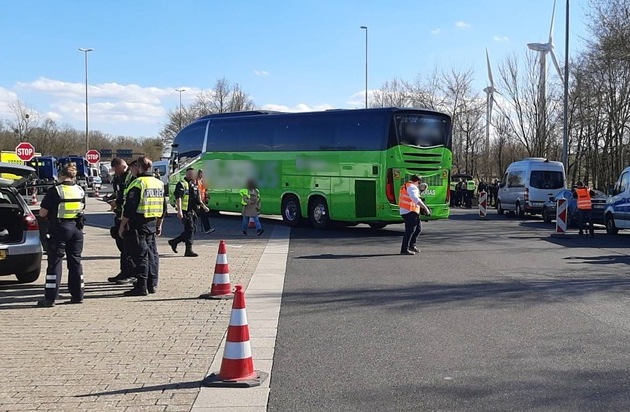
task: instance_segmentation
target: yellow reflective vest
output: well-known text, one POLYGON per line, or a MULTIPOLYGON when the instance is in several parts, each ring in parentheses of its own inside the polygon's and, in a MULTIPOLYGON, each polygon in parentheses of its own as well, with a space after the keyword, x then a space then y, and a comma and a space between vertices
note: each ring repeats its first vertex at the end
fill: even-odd
POLYGON ((83 189, 76 184, 69 185, 63 184, 56 185, 56 190, 61 200, 58 207, 57 216, 58 219, 76 219, 85 207, 85 193, 83 189))
MULTIPOLYGON (((249 200, 250 196, 249 189, 241 189, 240 191, 239 189, 239 194, 241 197, 241 205, 245 205, 249 204, 249 200)), ((258 199, 260 199, 260 193, 258 189, 254 189, 258 199)))
POLYGON ((164 189, 163 182, 152 176, 140 176, 133 180, 130 184, 127 191, 133 188, 140 188, 140 198, 136 212, 137 213, 142 215, 146 218, 157 218, 163 216, 164 196, 164 189))
POLYGON ((190 192, 190 187, 188 181, 185 179, 180 182, 181 183, 184 190, 184 193, 182 199, 182 212, 184 212, 188 211, 189 196, 190 192))

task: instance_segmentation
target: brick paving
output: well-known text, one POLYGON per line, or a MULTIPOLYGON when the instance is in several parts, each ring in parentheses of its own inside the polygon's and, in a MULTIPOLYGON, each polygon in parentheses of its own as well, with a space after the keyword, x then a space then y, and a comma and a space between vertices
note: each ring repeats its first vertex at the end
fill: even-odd
MULTIPOLYGON (((209 291, 219 238, 227 242, 232 282, 247 285, 268 241, 267 235, 243 237, 240 231, 240 218, 224 217, 212 220, 217 230, 213 235, 199 235, 194 248, 201 256, 197 258, 185 258, 172 252, 165 241, 181 231, 181 224, 174 218, 166 219, 165 234, 157 242, 161 254, 160 283, 157 294, 144 298, 121 296, 129 287, 108 283, 105 278, 115 275, 118 269, 117 250, 106 228, 112 220, 112 215, 104 213, 105 207, 103 203, 90 198, 88 221, 101 227, 88 226, 85 230, 86 238, 83 263, 86 281, 85 303, 81 305, 67 305, 62 303, 70 298, 65 288, 65 272, 60 299, 54 308, 37 308, 34 303, 43 296, 45 261, 40 278, 36 283, 23 285, 15 283, 14 277, 0 277, 0 411, 190 411, 199 391, 199 381, 204 378, 226 330, 231 308, 231 300, 199 300, 197 295, 209 291)), ((265 222, 268 230, 272 231, 272 224, 265 222)))

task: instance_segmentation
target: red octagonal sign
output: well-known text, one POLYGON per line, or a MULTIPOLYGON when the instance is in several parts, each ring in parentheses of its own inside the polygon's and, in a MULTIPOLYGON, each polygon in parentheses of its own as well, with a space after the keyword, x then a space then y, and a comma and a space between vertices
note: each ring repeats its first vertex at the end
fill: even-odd
POLYGON ((35 155, 35 149, 33 145, 31 143, 27 142, 21 142, 16 146, 15 151, 16 155, 23 161, 30 161, 35 155))
POLYGON ((100 155, 99 151, 95 150, 89 150, 86 154, 86 158, 89 163, 91 164, 95 164, 99 162, 100 160, 100 155))

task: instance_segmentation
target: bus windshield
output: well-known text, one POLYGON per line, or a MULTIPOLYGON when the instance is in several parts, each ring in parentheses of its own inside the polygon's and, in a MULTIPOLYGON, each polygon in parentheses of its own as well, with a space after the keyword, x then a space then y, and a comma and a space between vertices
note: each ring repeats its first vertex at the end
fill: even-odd
POLYGON ((400 144, 404 145, 422 147, 450 146, 449 126, 447 118, 429 115, 417 114, 401 114, 396 116, 396 127, 398 134, 400 144))

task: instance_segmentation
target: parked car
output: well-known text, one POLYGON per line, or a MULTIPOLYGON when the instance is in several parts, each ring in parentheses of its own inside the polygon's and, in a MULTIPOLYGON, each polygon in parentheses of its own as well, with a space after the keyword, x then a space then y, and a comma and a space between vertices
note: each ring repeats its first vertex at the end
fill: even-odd
POLYGON ((630 229, 630 201, 630 167, 628 167, 623 170, 614 187, 612 192, 612 196, 607 200, 604 216, 607 233, 612 234, 617 234, 620 229, 630 229))
POLYGON ((9 275, 15 275, 20 283, 29 283, 37 280, 41 271, 42 249, 38 221, 18 191, 28 180, 31 175, 35 173, 35 169, 31 167, 8 163, 0 162, 0 276, 9 275))
MULTIPOLYGON (((559 193, 554 197, 550 197, 543 208, 542 215, 544 222, 549 223, 555 221, 556 217, 557 206, 556 199, 561 198, 567 199, 567 227, 577 225, 577 199, 574 198, 571 190, 565 189, 559 193)), ((604 213, 609 196, 602 192, 597 190, 593 190, 596 196, 592 196, 592 213, 593 223, 605 225, 604 213)))
POLYGON ((508 166, 499 186, 497 205, 497 213, 504 214, 506 210, 520 217, 524 217, 525 213, 534 215, 542 212, 545 205, 550 197, 554 197, 565 188, 565 171, 562 163, 541 158, 527 158, 520 161, 514 162, 508 166))

